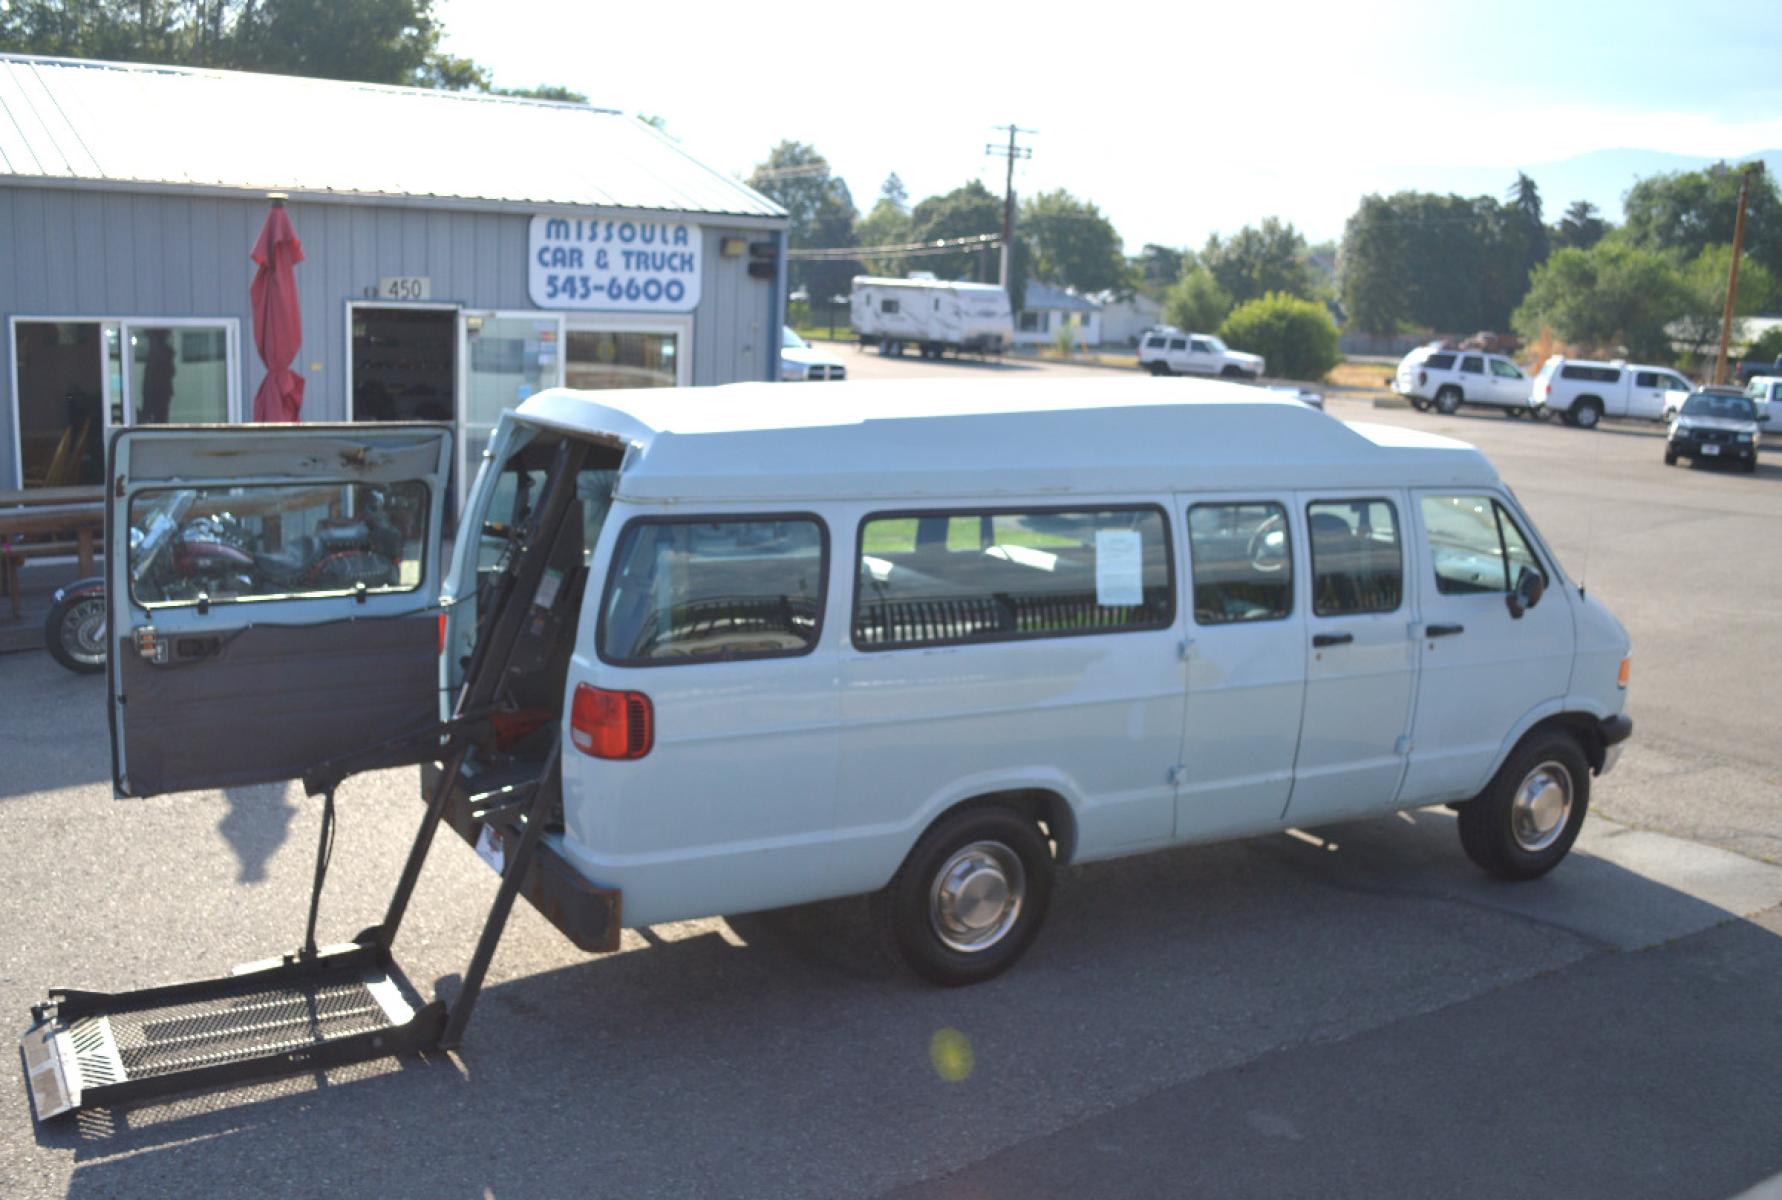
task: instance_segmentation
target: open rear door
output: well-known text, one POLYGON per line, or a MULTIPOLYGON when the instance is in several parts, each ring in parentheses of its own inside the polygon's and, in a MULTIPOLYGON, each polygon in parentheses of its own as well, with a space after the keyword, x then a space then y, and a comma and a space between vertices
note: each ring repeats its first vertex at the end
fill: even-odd
MULTIPOLYGON (((451 429, 432 425, 295 425, 283 427, 135 427, 115 434, 110 453, 106 563, 111 638, 108 675, 115 789, 133 796, 297 778, 314 765, 425 729, 438 721, 441 535, 452 451, 451 429)), ((411 748, 390 754, 389 764, 420 761, 428 752, 411 748)))

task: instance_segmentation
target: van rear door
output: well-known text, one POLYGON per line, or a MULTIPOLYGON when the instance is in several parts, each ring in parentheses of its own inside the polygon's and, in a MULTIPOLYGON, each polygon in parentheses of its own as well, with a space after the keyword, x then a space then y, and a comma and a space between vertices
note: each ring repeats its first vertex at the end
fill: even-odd
POLYGON ((133 796, 297 778, 314 765, 426 728, 437 720, 441 535, 453 446, 449 427, 417 424, 130 428, 111 441, 106 549, 109 647, 108 691, 115 791, 133 796))

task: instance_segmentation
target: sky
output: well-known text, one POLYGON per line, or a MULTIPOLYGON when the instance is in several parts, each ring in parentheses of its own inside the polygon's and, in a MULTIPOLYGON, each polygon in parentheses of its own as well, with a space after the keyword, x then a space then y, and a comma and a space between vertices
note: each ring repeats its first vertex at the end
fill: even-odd
POLYGON ((1782 27, 1768 1, 1516 0, 1493 4, 1383 2, 982 6, 921 0, 781 8, 688 2, 635 8, 558 0, 439 0, 447 50, 489 66, 498 85, 564 84, 603 106, 662 117, 690 152, 743 176, 783 138, 815 145, 866 211, 889 172, 899 174, 913 201, 978 179, 1000 195, 1005 162, 984 152, 1010 122, 1035 131, 1020 138, 1034 153, 1016 168, 1017 195, 1062 188, 1099 205, 1134 254, 1144 242, 1192 247, 1273 214, 1291 221, 1314 241, 1337 237, 1362 194, 1402 189, 1503 193, 1521 168, 1542 184, 1550 220, 1580 197, 1618 216, 1620 195, 1638 173, 1685 163, 1595 152, 1630 150, 1733 159, 1782 147, 1782 27))

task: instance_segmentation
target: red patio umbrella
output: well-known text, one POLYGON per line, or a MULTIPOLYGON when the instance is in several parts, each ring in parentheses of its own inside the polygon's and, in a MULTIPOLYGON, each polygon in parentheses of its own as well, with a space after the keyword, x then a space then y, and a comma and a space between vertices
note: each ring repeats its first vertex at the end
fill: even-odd
POLYGON ((250 289, 255 344, 267 371, 253 403, 254 422, 297 422, 301 408, 306 381, 289 367, 301 347, 302 333, 294 266, 304 258, 302 247, 280 197, 275 199, 250 256, 258 268, 250 289))

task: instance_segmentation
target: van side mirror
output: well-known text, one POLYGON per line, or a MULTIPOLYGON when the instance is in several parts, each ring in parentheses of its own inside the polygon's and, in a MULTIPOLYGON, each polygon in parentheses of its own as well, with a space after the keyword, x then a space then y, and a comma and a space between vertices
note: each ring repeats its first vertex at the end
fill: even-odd
POLYGON ((1506 596, 1506 602, 1512 617, 1518 619, 1522 617, 1525 611, 1536 606, 1544 593, 1546 583, 1539 572, 1525 566, 1520 571, 1514 590, 1506 596))

